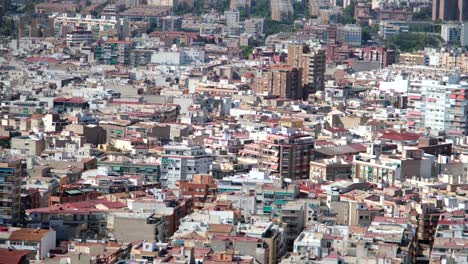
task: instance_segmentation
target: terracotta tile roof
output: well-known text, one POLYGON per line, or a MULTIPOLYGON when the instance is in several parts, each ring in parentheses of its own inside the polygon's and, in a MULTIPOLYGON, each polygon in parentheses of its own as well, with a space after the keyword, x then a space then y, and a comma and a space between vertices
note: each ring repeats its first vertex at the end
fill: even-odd
POLYGON ((31 253, 33 251, 27 250, 14 250, 4 249, 0 249, 0 263, 11 264, 17 264, 24 263, 25 260, 27 255, 31 253))
POLYGON ((380 139, 384 139, 398 141, 411 141, 418 140, 421 136, 420 134, 412 133, 405 132, 401 133, 394 131, 384 131, 380 137, 378 138, 380 139))
POLYGON ((232 225, 224 224, 211 224, 208 230, 211 233, 219 233, 228 234, 232 232, 233 231, 233 227, 232 225))
POLYGON ((11 240, 18 241, 29 241, 40 242, 43 237, 47 235, 50 231, 47 229, 38 229, 22 228, 12 232, 9 239, 11 240))
POLYGON ((96 200, 92 200, 79 202, 60 204, 42 208, 38 208, 27 210, 28 213, 44 213, 67 214, 89 214, 95 212, 102 212, 107 210, 101 207, 104 206, 109 209, 117 209, 126 207, 126 205, 120 202, 112 202, 106 199, 98 199, 96 200))

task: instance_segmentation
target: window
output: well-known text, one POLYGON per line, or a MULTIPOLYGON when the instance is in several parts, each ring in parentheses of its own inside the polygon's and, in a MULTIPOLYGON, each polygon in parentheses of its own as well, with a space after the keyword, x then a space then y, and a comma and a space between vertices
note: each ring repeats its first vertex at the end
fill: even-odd
POLYGON ((24 242, 24 246, 33 246, 34 247, 38 245, 38 243, 36 242, 32 242, 26 241, 28 242, 24 242))

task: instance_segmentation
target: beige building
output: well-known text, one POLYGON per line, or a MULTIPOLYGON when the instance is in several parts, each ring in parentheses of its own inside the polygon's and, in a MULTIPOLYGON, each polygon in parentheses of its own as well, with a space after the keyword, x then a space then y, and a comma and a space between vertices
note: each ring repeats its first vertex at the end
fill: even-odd
POLYGON ((310 16, 314 17, 318 17, 320 12, 320 8, 319 5, 318 0, 309 0, 309 4, 310 16))
POLYGON ((251 0, 231 0, 230 3, 230 10, 235 11, 243 11, 248 14, 250 11, 251 4, 251 0))
POLYGON ((275 21, 292 21, 294 18, 294 11, 291 0, 270 0, 271 12, 271 19, 275 21))
POLYGON ((280 96, 278 97, 293 99, 303 99, 303 93, 301 81, 301 74, 299 70, 293 67, 289 66, 281 65, 283 66, 274 66, 258 70, 257 75, 258 78, 255 79, 254 86, 254 91, 258 94, 280 96))
POLYGON ((461 73, 468 73, 468 53, 455 54, 448 52, 441 52, 440 55, 440 67, 455 69, 455 68, 460 69, 461 73))
POLYGON ((409 66, 416 65, 425 65, 425 55, 421 53, 401 53, 399 57, 399 63, 405 65, 411 65, 409 66))
POLYGON ((288 47, 288 64, 302 70, 302 82, 306 95, 325 88, 324 80, 324 76, 326 68, 326 55, 325 50, 321 49, 311 49, 305 45, 299 44, 289 44, 288 47))
POLYGON ((313 161, 310 162, 310 179, 318 182, 325 181, 334 181, 340 179, 347 179, 351 178, 352 174, 352 164, 348 163, 343 160, 336 158, 328 159, 313 161))
POLYGON ((45 140, 43 139, 27 136, 18 136, 20 137, 15 137, 11 139, 11 148, 15 152, 19 154, 21 154, 33 156, 40 156, 41 154, 45 149, 45 140))

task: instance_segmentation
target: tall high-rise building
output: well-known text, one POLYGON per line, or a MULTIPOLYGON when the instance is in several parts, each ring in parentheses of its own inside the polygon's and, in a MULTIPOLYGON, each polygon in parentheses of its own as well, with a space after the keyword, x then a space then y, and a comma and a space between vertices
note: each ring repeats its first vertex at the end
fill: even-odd
POLYGON ((410 82, 408 98, 408 108, 407 119, 409 127, 416 130, 424 130, 428 128, 434 131, 445 131, 450 134, 468 135, 468 120, 466 114, 468 107, 465 103, 468 96, 468 84, 460 84, 458 76, 450 76, 440 80, 430 80, 414 81, 410 82))
POLYGON ((294 18, 294 11, 291 0, 270 0, 271 12, 271 19, 275 21, 292 21, 294 18))
POLYGON ((5 158, 0 158, 0 203, 1 207, 0 212, 0 225, 4 225, 13 226, 17 225, 20 221, 20 196, 21 192, 20 190, 22 182, 22 164, 21 159, 5 158))
POLYGON ((300 70, 291 66, 283 65, 277 66, 272 66, 268 68, 261 69, 258 71, 256 81, 255 79, 254 89, 257 94, 273 95, 285 98, 294 99, 303 99, 303 93, 301 81, 301 75, 300 70))
POLYGON ((322 49, 312 49, 302 44, 288 44, 288 64, 301 70, 302 78, 302 84, 304 87, 304 91, 306 96, 309 94, 319 90, 323 90, 325 86, 324 83, 324 76, 326 68, 326 51, 322 49))
POLYGON ((306 45, 302 44, 289 44, 288 47, 288 54, 287 63, 293 67, 298 68, 302 66, 302 58, 303 54, 307 53, 309 49, 306 45))
POLYGON ((432 20, 435 21, 439 19, 443 21, 460 21, 458 22, 468 21, 468 1, 464 0, 433 0, 432 5, 432 20))
POLYGON ((324 78, 326 67, 326 51, 322 49, 318 49, 316 50, 311 50, 310 52, 303 55, 302 72, 302 82, 305 88, 305 93, 310 94, 316 91, 323 90, 325 86, 324 82, 324 78))

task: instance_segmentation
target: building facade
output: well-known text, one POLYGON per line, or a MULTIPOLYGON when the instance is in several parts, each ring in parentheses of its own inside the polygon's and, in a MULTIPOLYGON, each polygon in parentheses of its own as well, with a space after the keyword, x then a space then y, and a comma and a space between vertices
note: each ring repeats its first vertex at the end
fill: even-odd
POLYGON ((21 190, 20 192, 23 177, 22 160, 20 159, 13 159, 3 158, 0 162, 0 183, 1 203, 0 225, 8 226, 12 226, 16 225, 21 222, 20 213, 20 202, 21 190))
POLYGON ((438 131, 446 131, 452 134, 466 135, 468 131, 467 119, 465 114, 468 109, 464 102, 468 96, 468 85, 460 83, 457 76, 449 77, 444 80, 429 80, 415 81, 410 83, 408 101, 409 110, 407 114, 408 126, 413 129, 418 130, 427 128, 438 131))
POLYGON ((303 99, 303 93, 301 81, 301 72, 297 69, 290 66, 274 66, 268 68, 259 70, 257 73, 257 77, 254 84, 254 91, 258 94, 280 96, 278 97, 293 99, 303 99))
POLYGON ((212 157, 206 153, 204 148, 199 145, 188 144, 186 145, 165 145, 163 148, 164 153, 162 154, 161 163, 161 184, 170 188, 174 187, 177 181, 191 180, 195 174, 208 174, 210 170, 210 166, 212 162, 212 157))

